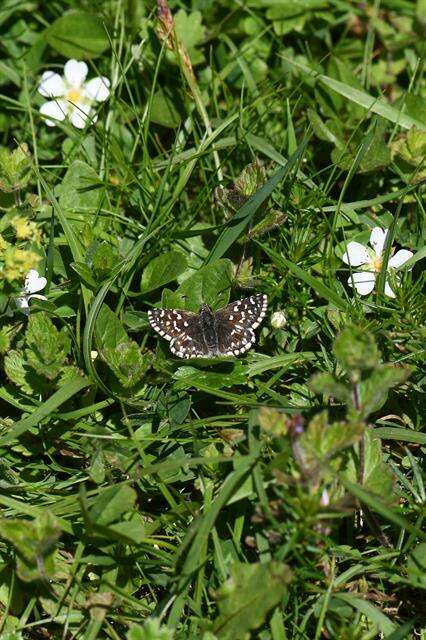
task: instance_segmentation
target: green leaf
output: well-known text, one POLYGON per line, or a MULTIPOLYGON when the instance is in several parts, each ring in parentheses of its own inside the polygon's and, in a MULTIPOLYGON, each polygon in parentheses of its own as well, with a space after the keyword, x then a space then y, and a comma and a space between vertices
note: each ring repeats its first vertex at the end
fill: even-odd
POLYGON ((378 410, 383 406, 387 399, 388 393, 390 389, 399 385, 406 381, 413 371, 408 367, 397 367, 391 364, 383 364, 376 369, 365 379, 360 382, 360 398, 362 415, 365 417, 378 410))
POLYGON ((410 554, 407 563, 407 572, 410 582, 413 587, 426 589, 426 542, 418 544, 410 554))
MULTIPOLYGON (((91 166, 80 160, 74 160, 68 168, 62 181, 62 183, 55 188, 55 194, 58 198, 59 204, 63 211, 79 214, 78 219, 83 222, 91 224, 93 220, 91 214, 96 214, 101 204, 103 186, 100 182, 99 176, 91 166)), ((74 218, 75 214, 73 217, 73 224, 75 224, 74 218)))
POLYGON ((210 262, 222 257, 225 253, 240 236, 251 221, 257 211, 267 200, 275 188, 290 172, 300 161, 306 148, 307 142, 305 139, 284 166, 279 168, 271 178, 237 211, 219 237, 209 255, 207 261, 210 262))
POLYGON ((153 259, 145 268, 142 274, 141 285, 141 291, 145 293, 149 292, 165 285, 177 279, 180 274, 184 272, 187 267, 187 260, 185 255, 178 251, 169 251, 153 259))
POLYGON ((229 296, 232 279, 232 264, 230 260, 226 259, 221 259, 202 267, 186 279, 182 283, 175 292, 165 289, 163 290, 162 303, 162 308, 179 308, 194 311, 198 311, 203 303, 208 304, 214 309, 216 309, 226 305, 229 300, 229 296))
POLYGON ((394 623, 379 609, 365 599, 356 596, 350 593, 339 593, 334 596, 343 602, 348 603, 371 621, 381 633, 390 634, 395 628, 394 623))
MULTIPOLYGON (((363 480, 362 487, 371 493, 381 497, 383 502, 390 503, 394 502, 395 498, 393 490, 394 488, 394 477, 384 458, 381 445, 381 440, 375 434, 373 429, 370 428, 365 430, 364 437, 364 451, 363 480)), ((347 464, 345 471, 345 477, 354 482, 358 481, 359 465, 359 461, 352 458, 347 464)))
POLYGON ((142 625, 132 624, 127 634, 127 640, 173 640, 175 636, 173 630, 161 624, 159 619, 151 617, 146 619, 142 625))
POLYGON ((98 496, 95 503, 89 513, 91 518, 95 524, 106 525, 117 521, 126 513, 133 509, 136 499, 136 492, 129 486, 124 484, 122 485, 109 487, 98 496))
POLYGON ((109 40, 104 26, 101 20, 97 17, 87 13, 79 11, 72 11, 56 19, 46 30, 44 34, 46 40, 58 53, 70 59, 89 59, 94 58, 102 54, 109 46, 109 40))
POLYGON ((300 452, 301 460, 304 468, 314 471, 342 450, 358 442, 364 432, 365 426, 364 422, 335 422, 329 425, 328 415, 326 410, 313 418, 309 423, 307 428, 302 434, 298 440, 298 448, 300 452))
POLYGON ((194 11, 188 14, 185 10, 181 9, 174 16, 175 29, 178 38, 183 44, 187 50, 190 58, 193 65, 198 64, 204 60, 204 56, 201 51, 197 50, 196 46, 204 41, 204 28, 202 25, 202 15, 200 11, 194 11))
POLYGON ((28 364, 40 374, 53 381, 59 374, 70 349, 70 339, 67 328, 63 327, 59 332, 52 321, 44 311, 30 316, 26 333, 26 343, 28 347, 25 351, 25 354, 28 364))
POLYGON ((221 640, 243 640, 248 637, 250 631, 259 627, 264 623, 266 616, 271 609, 280 604, 292 579, 292 574, 288 566, 279 562, 272 561, 268 563, 255 563, 251 564, 233 563, 230 568, 230 577, 215 594, 220 613, 214 624, 213 631, 221 640))
POLYGON ((98 350, 109 349, 114 349, 118 344, 129 341, 128 336, 122 324, 114 312, 105 304, 103 304, 96 319, 95 331, 96 339, 96 345, 98 350))
POLYGON ((90 384, 90 381, 86 378, 77 376, 64 385, 47 400, 33 411, 30 415, 15 423, 8 433, 0 437, 0 447, 11 442, 12 442, 29 429, 52 415, 59 406, 90 384))
POLYGON ((339 382, 337 380, 333 375, 327 372, 322 372, 314 375, 309 382, 309 388, 317 395, 323 394, 327 396, 332 397, 345 403, 349 403, 351 399, 350 389, 346 385, 339 382))
POLYGON ((287 57, 283 56, 284 60, 291 65, 295 66, 305 73, 350 101, 406 129, 409 129, 414 126, 425 131, 426 125, 404 113, 402 109, 397 109, 381 98, 374 97, 365 92, 355 88, 344 82, 337 80, 326 75, 318 74, 311 68, 287 57))
POLYGON ((351 324, 343 330, 337 337, 334 342, 333 349, 335 355, 344 368, 350 372, 353 369, 366 370, 373 369, 379 363, 379 353, 373 336, 365 330, 351 324))
POLYGON ((347 303, 333 290, 328 287, 319 279, 297 265, 285 257, 272 250, 268 245, 259 242, 257 243, 273 261, 275 265, 284 273, 286 274, 290 271, 295 277, 301 279, 309 285, 317 294, 336 306, 343 311, 347 311, 348 307, 347 303))
POLYGON ((169 89, 160 88, 155 93, 152 99, 150 113, 150 119, 155 123, 168 128, 177 128, 183 119, 184 112, 178 95, 173 95, 169 89))
POLYGON ((132 388, 140 382, 151 363, 151 357, 147 354, 143 354, 138 344, 133 341, 127 340, 118 344, 112 348, 104 348, 101 352, 102 357, 116 376, 124 388, 132 388))
POLYGON ((39 579, 45 579, 53 577, 55 568, 54 561, 55 545, 60 535, 60 531, 57 521, 50 511, 45 510, 34 521, 6 518, 0 520, 0 537, 8 541, 15 549, 18 556, 17 571, 19 578, 26 582, 39 579))

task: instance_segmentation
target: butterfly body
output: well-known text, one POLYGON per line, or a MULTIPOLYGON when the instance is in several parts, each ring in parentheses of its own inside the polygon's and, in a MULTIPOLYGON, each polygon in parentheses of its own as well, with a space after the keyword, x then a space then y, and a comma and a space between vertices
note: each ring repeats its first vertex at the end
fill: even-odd
POLYGON ((225 356, 237 356, 242 354, 250 348, 255 342, 254 330, 260 323, 265 315, 267 306, 267 296, 263 294, 258 294, 247 298, 234 302, 217 311, 212 311, 210 306, 203 304, 199 314, 177 309, 153 309, 148 312, 148 318, 151 325, 160 335, 170 342, 171 352, 181 358, 207 358, 225 356))

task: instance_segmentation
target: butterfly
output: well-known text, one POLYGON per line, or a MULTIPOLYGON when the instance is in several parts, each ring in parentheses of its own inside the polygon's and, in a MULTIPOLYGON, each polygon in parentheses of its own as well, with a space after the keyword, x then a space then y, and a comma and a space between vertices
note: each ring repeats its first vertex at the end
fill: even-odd
POLYGON ((214 312, 208 305, 203 304, 199 314, 177 309, 155 309, 148 311, 148 320, 155 331, 170 342, 170 348, 173 354, 181 358, 202 358, 222 356, 237 356, 246 352, 255 343, 255 335, 254 330, 259 326, 265 315, 267 307, 267 296, 263 294, 257 294, 241 300, 236 301, 214 312))

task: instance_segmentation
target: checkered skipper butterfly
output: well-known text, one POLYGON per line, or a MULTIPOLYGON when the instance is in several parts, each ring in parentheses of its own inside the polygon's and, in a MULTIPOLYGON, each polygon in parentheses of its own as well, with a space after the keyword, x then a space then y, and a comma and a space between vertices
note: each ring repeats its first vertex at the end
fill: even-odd
POLYGON ((265 315, 267 307, 267 296, 263 294, 257 294, 241 300, 236 301, 217 311, 213 312, 208 305, 203 305, 198 314, 182 310, 172 309, 155 309, 148 311, 149 322, 156 332, 169 341, 172 353, 181 358, 201 358, 223 356, 237 356, 246 352, 255 343, 255 335, 254 330, 259 326, 265 315))

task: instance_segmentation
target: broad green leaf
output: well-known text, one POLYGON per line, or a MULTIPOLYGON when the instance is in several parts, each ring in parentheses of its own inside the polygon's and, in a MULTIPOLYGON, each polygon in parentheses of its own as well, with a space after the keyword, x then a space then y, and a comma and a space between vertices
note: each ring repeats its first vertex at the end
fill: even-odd
POLYGON ((96 172, 91 166, 80 160, 74 160, 69 167, 60 185, 55 188, 55 195, 57 196, 59 205, 64 212, 70 217, 69 221, 73 226, 78 225, 81 229, 81 223, 93 224, 95 220, 94 215, 97 213, 101 203, 103 187, 96 172), (72 212, 72 219, 68 214, 72 212))
POLYGON ((380 355, 377 348, 374 338, 369 332, 353 325, 344 328, 334 341, 333 350, 335 355, 345 369, 349 372, 353 369, 365 370, 372 369, 378 364, 380 355))
POLYGON ((95 331, 96 337, 96 343, 99 350, 108 349, 114 349, 118 344, 129 341, 128 336, 122 324, 116 314, 105 304, 103 304, 96 319, 95 331))
POLYGON ((91 518, 95 524, 103 525, 107 525, 120 519, 122 515, 132 510, 136 500, 136 492, 129 486, 124 484, 110 487, 100 493, 89 513, 91 518))
POLYGON ((44 35, 50 46, 63 56, 70 59, 87 59, 94 58, 102 54, 109 46, 109 41, 107 33, 103 23, 101 19, 93 15, 79 11, 73 11, 61 16, 54 21, 46 30, 44 35))
POLYGON ((51 380, 55 379, 59 374, 70 349, 71 344, 69 335, 66 327, 63 327, 59 332, 45 311, 30 316, 26 333, 26 343, 28 348, 25 351, 25 356, 28 364, 40 374, 51 380))
POLYGON ((237 563, 232 564, 230 568, 230 577, 215 594, 220 613, 213 626, 213 631, 218 638, 225 640, 243 640, 248 637, 250 631, 259 627, 263 624, 269 611, 280 604, 292 579, 292 574, 288 566, 278 562, 273 561, 268 563, 255 563, 251 564, 237 563))
POLYGON ((161 88, 157 90, 152 99, 150 113, 150 119, 155 123, 165 127, 172 128, 178 127, 182 120, 183 116, 183 110, 177 95, 173 96, 170 92, 165 89, 161 88))
MULTIPOLYGON (((183 366, 178 368, 174 375, 176 382, 174 386, 176 389, 193 387, 198 388, 204 388, 219 389, 239 385, 243 385, 247 379, 246 367, 240 363, 234 361, 226 364, 229 364, 224 371, 211 371, 200 369, 190 366, 183 366)), ((223 359, 219 362, 223 365, 223 359)))
POLYGON ((175 292, 165 289, 163 290, 162 303, 162 308, 179 308, 194 311, 198 311, 202 304, 209 304, 214 310, 226 305, 229 300, 230 287, 232 282, 232 264, 230 260, 226 259, 221 259, 202 267, 186 279, 182 283, 175 292))
POLYGON ((60 531, 57 521, 50 511, 46 510, 38 517, 32 521, 20 519, 4 518, 0 520, 0 537, 8 541, 15 549, 18 557, 17 570, 19 578, 26 582, 41 579, 47 579, 53 577, 55 568, 54 561, 55 545, 60 535, 60 531))
POLYGON ((187 260, 185 255, 178 251, 169 251, 155 258, 149 262, 142 273, 141 286, 142 293, 146 293, 156 289, 177 279, 180 274, 184 272, 187 267, 187 260))

